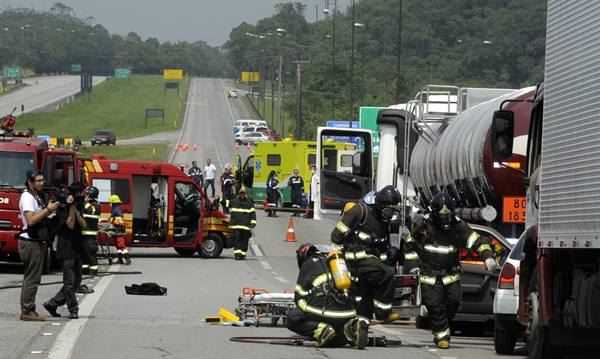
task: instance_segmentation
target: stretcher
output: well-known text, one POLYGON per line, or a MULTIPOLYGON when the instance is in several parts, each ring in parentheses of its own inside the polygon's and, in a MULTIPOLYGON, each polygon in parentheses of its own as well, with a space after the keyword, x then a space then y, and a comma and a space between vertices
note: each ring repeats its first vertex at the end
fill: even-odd
POLYGON ((107 222, 99 222, 98 227, 98 233, 97 240, 98 248, 97 259, 106 259, 109 265, 113 264, 113 259, 115 256, 114 247, 115 249, 115 238, 119 235, 123 235, 117 231, 114 226, 107 222))
POLYGON ((271 326, 276 326, 280 323, 285 326, 287 321, 287 314, 289 310, 295 308, 294 293, 271 293, 264 289, 244 287, 238 299, 238 306, 236 309, 236 315, 240 317, 241 321, 249 321, 253 323, 258 327, 265 322, 270 321, 271 326))

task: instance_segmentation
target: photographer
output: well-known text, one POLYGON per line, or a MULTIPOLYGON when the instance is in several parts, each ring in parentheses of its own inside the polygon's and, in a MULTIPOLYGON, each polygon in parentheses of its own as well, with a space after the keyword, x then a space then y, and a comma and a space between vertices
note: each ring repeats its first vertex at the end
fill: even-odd
POLYGON ((24 264, 24 276, 21 295, 21 311, 20 320, 27 321, 45 321, 47 317, 37 313, 35 302, 37 291, 40 284, 49 241, 48 217, 54 214, 59 206, 57 202, 51 201, 46 205, 43 192, 44 184, 44 178, 42 174, 29 170, 25 183, 26 189, 21 196, 19 202, 19 208, 23 226, 23 232, 19 235, 18 247, 20 257, 24 264))
POLYGON ((53 317, 61 317, 56 308, 66 304, 70 313, 69 318, 74 319, 78 319, 78 302, 75 293, 81 283, 82 274, 81 271, 81 259, 84 254, 85 246, 82 231, 86 224, 84 219, 78 207, 81 207, 81 186, 74 184, 67 189, 63 188, 58 192, 57 197, 61 204, 57 213, 57 233, 58 237, 57 250, 57 257, 63 261, 63 286, 59 292, 51 299, 43 304, 45 308, 53 317))

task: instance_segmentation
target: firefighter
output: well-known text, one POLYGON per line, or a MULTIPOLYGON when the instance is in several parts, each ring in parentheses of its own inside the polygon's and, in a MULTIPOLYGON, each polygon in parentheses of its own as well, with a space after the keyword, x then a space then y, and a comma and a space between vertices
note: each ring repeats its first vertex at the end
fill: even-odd
POLYGON ((93 186, 89 186, 84 190, 85 198, 85 202, 83 210, 83 217, 86 223, 86 225, 82 232, 84 241, 83 249, 82 268, 84 275, 87 271, 92 275, 97 275, 98 271, 98 264, 96 256, 98 247, 97 242, 98 224, 100 217, 100 206, 98 202, 99 190, 93 186))
POLYGON ((126 233, 124 220, 123 219, 123 211, 121 206, 122 202, 119 196, 115 194, 110 196, 109 201, 111 204, 111 214, 109 221, 113 228, 113 233, 119 264, 125 264, 130 265, 131 261, 127 246, 125 234, 126 233))
POLYGON ((222 205, 225 213, 229 213, 229 208, 232 201, 234 197, 234 190, 236 182, 232 172, 231 164, 229 163, 225 165, 223 174, 221 176, 222 203, 222 205))
POLYGON ((198 166, 196 161, 192 161, 192 165, 190 169, 188 171, 188 175, 193 178, 192 179, 198 186, 203 187, 203 174, 202 169, 198 166))
POLYGON ((416 219, 412 228, 412 235, 408 235, 404 239, 406 249, 405 260, 419 262, 422 301, 427 308, 432 323, 433 339, 439 349, 449 349, 451 334, 449 324, 458 310, 461 299, 461 290, 460 275, 462 271, 459 259, 459 253, 461 249, 475 250, 485 261, 486 268, 491 271, 495 271, 498 266, 493 257, 494 253, 487 238, 481 237, 464 222, 454 215, 455 202, 447 193, 438 193, 432 200, 430 207, 430 213, 416 219))
POLYGON ((343 346, 348 343, 361 350, 368 344, 368 320, 357 315, 354 301, 342 290, 338 289, 333 279, 334 275, 331 270, 326 256, 320 253, 314 245, 309 243, 301 245, 296 252, 299 273, 295 290, 295 298, 296 308, 289 310, 287 318, 287 328, 302 336, 314 338, 318 347, 329 346, 343 346))
MULTIPOLYGON (((279 188, 279 182, 276 171, 271 171, 268 177, 267 184, 266 192, 267 198, 267 207, 272 208, 277 207, 279 202, 280 197, 279 188)), ((269 217, 277 217, 276 211, 273 209, 268 209, 267 211, 269 217)))
POLYGON ((252 233, 252 229, 256 226, 256 214, 253 201, 247 196, 245 187, 241 187, 238 196, 232 200, 230 209, 231 215, 229 228, 233 229, 234 247, 234 256, 235 260, 245 260, 248 249, 248 243, 252 233))
MULTIPOLYGON (((289 178, 288 182, 288 186, 291 191, 291 197, 292 207, 297 209, 302 208, 304 188, 304 183, 303 179, 299 174, 299 169, 295 168, 293 171, 293 175, 289 178)), ((294 216, 298 215, 294 212, 294 216)))
POLYGON ((346 205, 341 218, 337 223, 331 235, 332 241, 336 244, 342 246, 343 252, 353 277, 358 279, 357 291, 358 307, 358 314, 371 320, 373 313, 378 320, 390 321, 400 319, 391 313, 393 292, 392 282, 393 268, 385 262, 389 256, 386 250, 391 249, 389 245, 390 223, 393 213, 399 213, 395 207, 400 201, 401 195, 392 185, 386 187, 356 203, 351 202, 346 205))

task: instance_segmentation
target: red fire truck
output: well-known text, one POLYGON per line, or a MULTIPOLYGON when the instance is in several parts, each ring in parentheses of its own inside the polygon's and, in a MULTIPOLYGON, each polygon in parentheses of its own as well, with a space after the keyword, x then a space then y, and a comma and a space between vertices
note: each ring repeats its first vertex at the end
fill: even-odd
MULTIPOLYGON (((37 170, 42 172, 46 179, 46 185, 49 191, 61 185, 67 185, 80 180, 81 169, 75 152, 64 149, 49 149, 47 142, 31 136, 31 131, 21 132, 11 131, 0 135, 0 190, 0 260, 7 261, 19 261, 17 246, 17 239, 22 229, 22 223, 19 213, 19 198, 25 187, 25 175, 28 170, 37 170)), ((49 249, 48 258, 52 255, 49 249)), ((46 266, 50 265, 49 259, 46 266)))
POLYGON ((202 189, 176 166, 166 163, 123 160, 112 160, 101 157, 96 157, 84 161, 84 176, 87 182, 100 190, 101 218, 107 220, 111 212, 110 196, 115 194, 119 196, 122 202, 128 246, 137 247, 171 247, 182 256, 191 256, 196 252, 204 257, 212 258, 220 256, 223 249, 232 247, 227 218, 218 208, 207 200, 202 189))

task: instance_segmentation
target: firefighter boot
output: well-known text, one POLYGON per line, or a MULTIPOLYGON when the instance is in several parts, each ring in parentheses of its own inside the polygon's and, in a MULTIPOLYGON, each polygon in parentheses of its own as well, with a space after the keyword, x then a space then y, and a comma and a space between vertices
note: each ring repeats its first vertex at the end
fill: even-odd
POLYGON ((364 318, 360 317, 351 320, 346 323, 344 327, 344 334, 346 338, 355 348, 359 349, 363 349, 369 344, 368 331, 369 321, 364 318))
POLYGON ((450 343, 448 339, 441 339, 443 340, 439 340, 436 344, 439 349, 449 349, 450 345, 450 343))
POLYGON ((124 256, 126 266, 127 265, 131 265, 132 262, 130 257, 129 253, 125 253, 124 256))
POLYGON ((123 253, 121 253, 119 252, 117 256, 118 256, 118 260, 117 260, 119 264, 124 264, 123 257, 123 253))
POLYGON ((327 324, 323 323, 319 323, 318 327, 314 332, 314 337, 317 343, 317 347, 324 347, 334 339, 336 335, 335 329, 331 326, 327 324))

